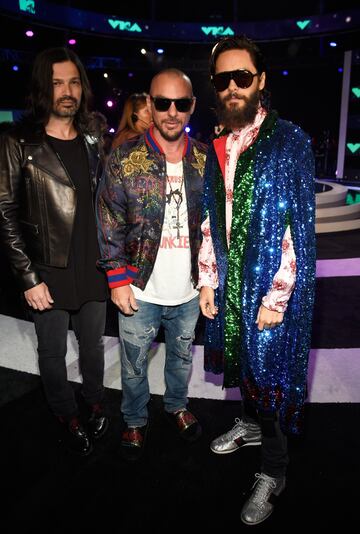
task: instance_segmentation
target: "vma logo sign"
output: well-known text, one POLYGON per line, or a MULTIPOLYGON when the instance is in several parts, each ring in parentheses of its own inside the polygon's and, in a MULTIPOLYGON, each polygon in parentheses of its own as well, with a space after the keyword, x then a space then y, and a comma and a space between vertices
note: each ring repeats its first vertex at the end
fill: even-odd
POLYGON ((35 14, 35 0, 19 0, 19 7, 20 11, 29 12, 27 13, 35 14))
POLYGON ((141 32, 142 32, 142 30, 140 26, 136 23, 132 23, 132 22, 113 19, 108 19, 108 22, 113 29, 117 29, 120 31, 141 32))
POLYGON ((202 32, 206 35, 211 35, 215 37, 219 36, 223 36, 234 35, 234 31, 229 27, 225 28, 222 26, 218 27, 201 27, 202 32))
POLYGON ((302 21, 297 21, 296 24, 300 29, 300 30, 304 30, 310 23, 312 21, 308 20, 304 20, 302 21))
POLYGON ((360 148, 360 143, 347 143, 347 146, 349 150, 350 150, 352 154, 355 154, 360 148))

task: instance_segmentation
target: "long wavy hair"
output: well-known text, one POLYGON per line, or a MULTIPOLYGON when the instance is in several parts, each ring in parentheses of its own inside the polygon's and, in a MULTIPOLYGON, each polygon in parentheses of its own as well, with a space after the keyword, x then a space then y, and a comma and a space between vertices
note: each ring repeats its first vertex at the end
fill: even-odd
POLYGON ((53 64, 69 61, 73 62, 78 69, 82 88, 82 93, 80 106, 74 119, 74 124, 81 130, 86 132, 88 128, 89 116, 89 112, 92 101, 92 94, 90 84, 85 69, 78 56, 71 50, 64 47, 46 49, 38 54, 34 62, 32 73, 30 94, 29 94, 27 111, 25 117, 35 123, 44 126, 48 123, 53 107, 53 64))

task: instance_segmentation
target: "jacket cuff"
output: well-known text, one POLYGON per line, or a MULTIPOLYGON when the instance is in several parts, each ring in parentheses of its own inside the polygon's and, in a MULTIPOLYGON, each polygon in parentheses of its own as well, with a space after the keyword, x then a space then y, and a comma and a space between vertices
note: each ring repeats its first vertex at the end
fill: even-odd
POLYGON ((129 265, 115 269, 107 271, 107 275, 109 288, 114 288, 123 286, 131 284, 133 280, 137 278, 138 268, 130 265, 129 265))
MULTIPOLYGON (((39 276, 35 271, 32 271, 25 274, 18 275, 18 281, 21 287, 22 291, 25 291, 34 287, 39 284, 43 282, 42 281, 39 276)), ((16 277, 17 273, 15 273, 16 277)))
POLYGON ((266 308, 271 311, 275 311, 281 313, 285 313, 285 312, 287 308, 287 302, 283 301, 279 301, 273 302, 267 297, 269 296, 266 296, 262 298, 262 305, 266 308))

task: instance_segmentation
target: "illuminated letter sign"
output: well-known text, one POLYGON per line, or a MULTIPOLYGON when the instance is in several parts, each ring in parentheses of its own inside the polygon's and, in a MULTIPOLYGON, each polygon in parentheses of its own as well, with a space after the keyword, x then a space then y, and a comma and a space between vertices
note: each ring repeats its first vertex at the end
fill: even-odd
POLYGON ((19 8, 21 11, 28 12, 34 14, 35 14, 35 0, 19 0, 19 8))
POLYGON ((108 19, 108 22, 113 29, 117 29, 120 31, 141 32, 142 32, 142 30, 140 26, 136 23, 132 23, 132 22, 113 19, 108 19))
POLYGON ((221 36, 234 35, 234 31, 229 27, 225 28, 221 26, 222 27, 201 27, 201 30, 207 35, 217 36, 221 36))

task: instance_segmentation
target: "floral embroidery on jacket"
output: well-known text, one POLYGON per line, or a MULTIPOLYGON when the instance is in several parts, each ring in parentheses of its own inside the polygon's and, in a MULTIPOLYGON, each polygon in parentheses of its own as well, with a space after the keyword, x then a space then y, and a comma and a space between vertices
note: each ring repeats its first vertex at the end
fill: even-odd
POLYGON ((153 165, 153 161, 149 160, 147 157, 148 153, 146 147, 142 146, 137 150, 133 152, 130 152, 129 156, 125 158, 121 161, 121 165, 123 170, 124 177, 128 177, 136 173, 136 174, 144 172, 146 173, 150 170, 153 165))
POLYGON ((204 173, 206 157, 206 153, 200 152, 194 145, 193 149, 193 153, 196 160, 196 163, 191 163, 192 167, 197 170, 198 170, 201 177, 203 177, 204 173))

